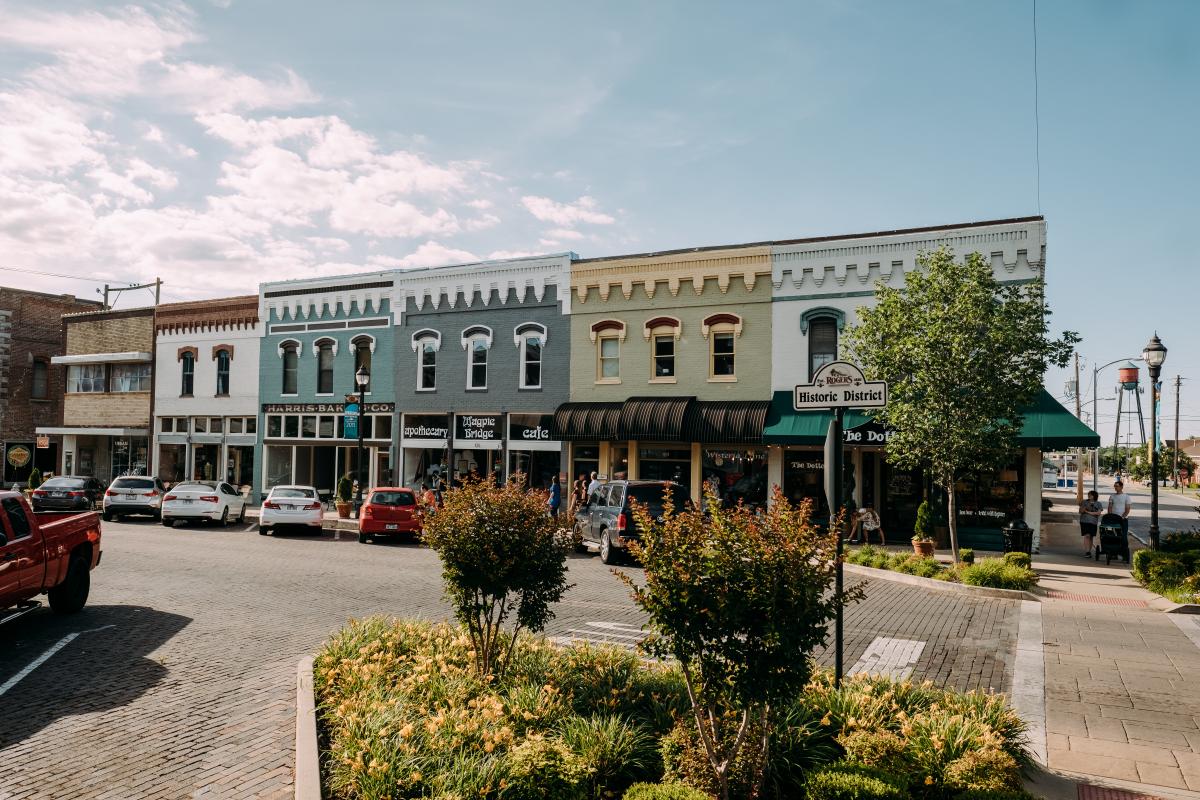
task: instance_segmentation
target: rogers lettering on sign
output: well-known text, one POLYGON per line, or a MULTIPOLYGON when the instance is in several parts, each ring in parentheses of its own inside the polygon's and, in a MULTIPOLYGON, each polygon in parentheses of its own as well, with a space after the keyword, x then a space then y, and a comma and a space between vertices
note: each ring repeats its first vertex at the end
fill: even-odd
POLYGON ((803 410, 835 408, 881 408, 887 406, 887 383, 880 381, 867 381, 859 367, 849 362, 835 361, 823 365, 814 373, 812 383, 795 386, 793 408, 798 411, 803 410))

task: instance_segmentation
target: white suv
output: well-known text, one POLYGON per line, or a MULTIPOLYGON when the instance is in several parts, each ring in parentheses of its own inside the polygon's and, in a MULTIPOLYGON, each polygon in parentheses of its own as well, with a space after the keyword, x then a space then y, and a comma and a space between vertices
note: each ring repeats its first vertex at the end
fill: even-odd
POLYGON ((103 499, 103 519, 107 521, 127 515, 147 515, 159 520, 161 514, 161 503, 166 490, 164 484, 156 478, 141 476, 117 477, 105 491, 103 499))

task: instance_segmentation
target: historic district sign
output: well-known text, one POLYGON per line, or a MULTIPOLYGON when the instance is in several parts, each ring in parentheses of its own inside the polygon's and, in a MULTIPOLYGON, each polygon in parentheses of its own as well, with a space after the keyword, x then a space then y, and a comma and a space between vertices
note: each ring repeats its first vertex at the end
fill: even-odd
POLYGON ((813 376, 812 383, 794 386, 794 409, 798 411, 818 409, 851 408, 881 408, 887 406, 887 383, 880 381, 867 381, 859 367, 849 362, 833 361, 820 366, 813 376))

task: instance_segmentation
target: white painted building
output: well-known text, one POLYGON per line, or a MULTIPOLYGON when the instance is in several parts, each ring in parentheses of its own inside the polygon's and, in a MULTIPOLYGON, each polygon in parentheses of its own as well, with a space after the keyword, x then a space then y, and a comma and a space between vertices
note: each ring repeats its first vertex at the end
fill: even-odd
POLYGON ((226 480, 236 486, 251 486, 255 472, 255 447, 258 437, 260 330, 257 295, 214 300, 160 305, 156 310, 152 463, 152 473, 170 484, 184 479, 226 480))

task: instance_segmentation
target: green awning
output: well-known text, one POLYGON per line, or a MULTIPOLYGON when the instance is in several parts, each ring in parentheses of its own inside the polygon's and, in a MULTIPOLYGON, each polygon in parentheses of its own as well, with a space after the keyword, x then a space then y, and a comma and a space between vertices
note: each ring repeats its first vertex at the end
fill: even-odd
MULTIPOLYGON (((1099 435, 1079 420, 1043 389, 1033 403, 1024 412, 1024 423, 1017 442, 1023 447, 1037 447, 1043 450, 1055 450, 1072 447, 1095 447, 1100 445, 1099 435)), ((763 443, 790 445, 823 445, 833 416, 831 411, 806 411, 798 412, 793 409, 793 393, 789 391, 778 391, 774 393, 763 434, 763 443)), ((851 429, 870 422, 870 412, 859 410, 847 410, 844 420, 844 429, 851 429)))

